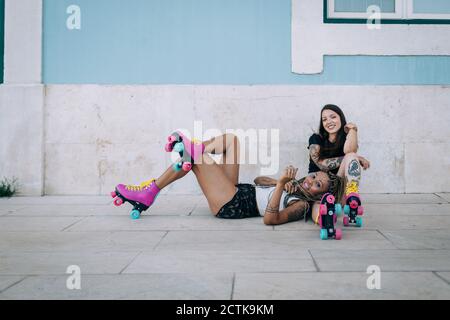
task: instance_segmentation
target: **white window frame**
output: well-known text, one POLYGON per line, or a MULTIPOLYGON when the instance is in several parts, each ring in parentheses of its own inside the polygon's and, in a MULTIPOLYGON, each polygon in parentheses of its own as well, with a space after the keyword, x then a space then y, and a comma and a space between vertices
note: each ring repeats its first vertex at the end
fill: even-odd
MULTIPOLYGON (((388 20, 445 20, 450 20, 450 14, 424 13, 414 13, 414 0, 395 0, 395 13, 389 13, 381 12, 381 19, 388 20)), ((365 12, 335 12, 335 0, 327 0, 328 8, 327 14, 328 18, 347 19, 369 19, 369 14, 365 12)))
MULTIPOLYGON (((368 19, 370 15, 366 12, 335 12, 335 0, 328 0, 328 18, 361 19, 368 19)), ((381 12, 381 19, 401 19, 404 15, 404 11, 403 0, 395 0, 395 13, 389 13, 381 12)))
POLYGON ((407 19, 416 19, 437 20, 450 20, 450 13, 448 14, 428 13, 414 13, 414 0, 404 0, 406 4, 406 15, 407 19))

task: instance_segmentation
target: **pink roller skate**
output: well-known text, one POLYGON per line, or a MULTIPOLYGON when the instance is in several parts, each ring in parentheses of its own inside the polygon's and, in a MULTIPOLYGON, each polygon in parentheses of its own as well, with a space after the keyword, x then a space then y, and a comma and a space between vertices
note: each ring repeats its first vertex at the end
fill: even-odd
POLYGON ((130 214, 132 219, 139 219, 142 212, 147 210, 153 203, 157 196, 160 190, 156 184, 154 179, 147 181, 138 186, 120 184, 116 186, 115 191, 111 192, 111 195, 114 199, 114 203, 117 207, 121 205, 125 202, 128 202, 133 205, 133 209, 130 214))
POLYGON ((335 204, 335 198, 331 193, 327 193, 322 196, 319 214, 320 228, 321 226, 320 237, 323 241, 330 238, 334 238, 339 241, 342 237, 342 230, 334 227, 337 221, 337 216, 341 215, 342 211, 342 208, 340 204, 335 204))
POLYGON ((178 172, 182 169, 185 171, 191 171, 192 167, 195 162, 204 152, 205 147, 203 143, 189 139, 179 131, 176 131, 168 137, 168 142, 165 147, 166 152, 171 152, 173 151, 178 152, 181 158, 180 162, 173 164, 173 169, 178 172))
POLYGON ((346 204, 344 207, 344 221, 343 219, 344 226, 348 226, 351 223, 355 223, 357 227, 362 227, 362 217, 364 210, 362 204, 361 206, 361 201, 360 197, 358 193, 351 193, 347 195, 346 196, 346 204))

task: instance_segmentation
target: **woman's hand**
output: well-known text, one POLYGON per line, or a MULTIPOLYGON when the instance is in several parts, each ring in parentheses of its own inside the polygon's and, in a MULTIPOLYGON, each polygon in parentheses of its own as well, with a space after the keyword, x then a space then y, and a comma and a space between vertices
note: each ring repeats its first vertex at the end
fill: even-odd
POLYGON ((299 186, 298 182, 294 179, 285 184, 284 189, 288 194, 292 194, 296 192, 299 188, 299 186))
POLYGON ((298 169, 299 168, 295 168, 291 165, 287 167, 286 167, 278 181, 278 182, 284 186, 286 183, 294 179, 295 179, 298 169))
POLYGON ((353 123, 347 123, 344 128, 344 132, 348 134, 352 129, 356 131, 354 132, 357 132, 357 126, 353 123))
POLYGON ((361 165, 365 171, 366 170, 369 168, 370 168, 370 162, 368 160, 361 156, 358 156, 358 160, 361 165))

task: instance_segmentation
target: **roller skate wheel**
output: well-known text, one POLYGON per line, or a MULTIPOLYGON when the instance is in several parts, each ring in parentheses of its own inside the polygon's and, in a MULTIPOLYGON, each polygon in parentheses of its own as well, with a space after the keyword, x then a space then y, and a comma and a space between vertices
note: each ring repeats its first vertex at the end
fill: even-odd
POLYGON ((348 216, 344 216, 343 221, 344 226, 348 226, 349 224, 349 217, 348 216))
POLYGON ((324 240, 328 239, 328 231, 325 229, 321 229, 320 233, 320 237, 323 241, 324 240))
POLYGON ((177 163, 173 164, 173 169, 175 172, 179 172, 180 171, 182 167, 181 163, 177 163))
POLYGON ((333 223, 336 224, 337 220, 337 216, 335 213, 333 216, 333 223))
POLYGON ((358 216, 356 218, 356 226, 361 228, 362 226, 362 218, 358 216))
POLYGON ((335 197, 334 196, 330 194, 331 195, 329 195, 326 197, 326 201, 330 204, 334 204, 335 200, 335 197))
POLYGON ((321 204, 320 207, 319 211, 320 215, 325 215, 327 212, 327 206, 323 204, 321 204))
POLYGON ((319 225, 322 229, 322 215, 319 215, 319 225))
POLYGON ((117 206, 121 206, 123 204, 123 200, 120 198, 116 198, 114 201, 114 205, 117 206))
POLYGON ((112 191, 110 194, 112 198, 115 198, 117 195, 115 191, 112 191))
POLYGON ((171 135, 168 137, 168 142, 171 143, 172 143, 177 140, 175 136, 171 135))
POLYGON ((191 170, 192 168, 192 164, 189 162, 185 162, 184 164, 183 162, 182 168, 185 172, 186 170, 186 172, 191 170))
POLYGON ((350 207, 347 205, 345 205, 344 208, 344 213, 345 215, 349 215, 350 211, 350 207))
POLYGON ((171 143, 167 143, 165 146, 165 151, 168 152, 172 152, 173 148, 172 144, 171 143))
POLYGON ((359 206, 358 209, 358 213, 357 214, 361 216, 363 215, 364 211, 363 207, 361 206, 359 206))
POLYGON ((335 207, 335 211, 337 215, 337 216, 341 216, 342 214, 342 208, 341 204, 336 204, 335 207))
POLYGON ((341 240, 342 238, 342 230, 340 229, 336 229, 335 232, 335 239, 337 240, 341 240))
POLYGON ((140 214, 142 214, 137 210, 132 210, 130 214, 131 218, 134 220, 138 219, 140 218, 140 214))
POLYGON ((180 142, 176 143, 173 149, 176 152, 180 152, 184 151, 184 144, 180 142))

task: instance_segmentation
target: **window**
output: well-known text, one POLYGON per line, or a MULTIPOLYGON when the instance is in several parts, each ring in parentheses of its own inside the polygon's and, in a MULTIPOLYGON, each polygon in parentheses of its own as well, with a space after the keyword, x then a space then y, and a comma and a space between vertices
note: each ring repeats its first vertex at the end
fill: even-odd
POLYGON ((354 0, 324 0, 324 21, 327 23, 366 23, 372 14, 369 9, 370 6, 377 6, 380 10, 381 23, 400 23, 398 24, 425 23, 437 24, 444 23, 450 23, 450 0, 354 0))

